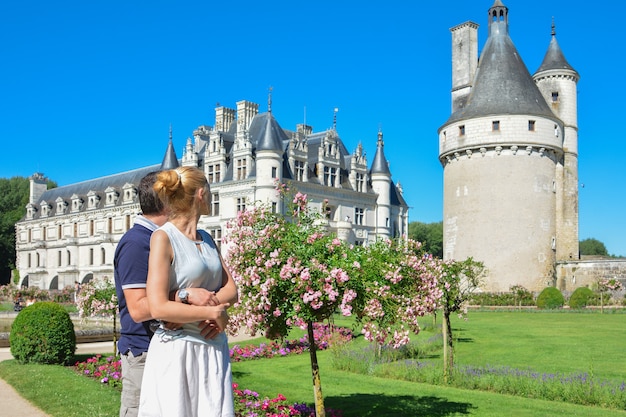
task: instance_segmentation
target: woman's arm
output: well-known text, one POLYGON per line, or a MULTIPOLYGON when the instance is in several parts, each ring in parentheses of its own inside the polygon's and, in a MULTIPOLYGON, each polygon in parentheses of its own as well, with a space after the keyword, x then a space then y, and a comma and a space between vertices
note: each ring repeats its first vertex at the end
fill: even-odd
POLYGON ((219 255, 222 268, 222 287, 216 294, 217 297, 220 303, 227 303, 232 306, 238 301, 238 289, 234 280, 221 255, 218 250, 219 255))
POLYGON ((184 304, 170 300, 169 293, 169 271, 173 256, 172 248, 167 235, 164 231, 158 230, 153 233, 151 240, 147 284, 146 288, 151 317, 171 322, 180 323, 187 323, 205 320, 214 320, 221 329, 225 328, 228 321, 226 310, 229 304, 223 302, 216 306, 199 306, 184 304))

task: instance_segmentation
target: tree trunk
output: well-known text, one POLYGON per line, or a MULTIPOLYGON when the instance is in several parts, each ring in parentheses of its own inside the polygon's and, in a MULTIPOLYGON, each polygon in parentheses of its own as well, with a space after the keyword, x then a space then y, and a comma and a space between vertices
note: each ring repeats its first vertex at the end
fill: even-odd
POLYGON ((450 312, 444 308, 443 315, 442 331, 443 339, 443 348, 444 370, 444 380, 447 384, 451 371, 452 372, 454 361, 454 355, 452 333, 450 319, 450 312))
POLYGON ((311 365, 313 383, 315 404, 316 413, 316 417, 325 417, 324 399, 323 399, 320 375, 316 352, 316 347, 313 329, 313 323, 309 321, 307 325, 311 365))

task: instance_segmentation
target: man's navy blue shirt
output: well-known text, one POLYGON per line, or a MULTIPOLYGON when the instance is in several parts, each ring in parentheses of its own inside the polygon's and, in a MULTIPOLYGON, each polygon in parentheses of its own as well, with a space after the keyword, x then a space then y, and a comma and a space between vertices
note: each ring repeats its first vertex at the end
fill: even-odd
POLYGON ((114 259, 114 275, 120 315, 121 331, 121 336, 118 342, 118 351, 122 354, 127 354, 130 350, 135 357, 147 352, 150 340, 153 334, 149 325, 150 321, 136 323, 130 315, 123 290, 137 288, 146 288, 148 268, 148 261, 150 246, 150 239, 153 232, 159 226, 142 216, 137 216, 133 227, 124 234, 116 249, 114 259))

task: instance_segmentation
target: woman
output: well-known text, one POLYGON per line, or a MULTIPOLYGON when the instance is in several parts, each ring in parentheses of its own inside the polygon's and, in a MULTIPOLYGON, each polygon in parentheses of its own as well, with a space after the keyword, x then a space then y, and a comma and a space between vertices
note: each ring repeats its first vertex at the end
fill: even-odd
POLYGON ((154 232, 151 238, 148 274, 146 291, 151 315, 165 322, 182 323, 182 329, 169 330, 162 327, 157 330, 150 344, 142 383, 139 416, 222 417, 234 416, 234 411, 228 342, 224 330, 228 322, 227 307, 237 301, 237 289, 232 277, 225 267, 218 249, 208 233, 197 228, 199 216, 209 214, 210 200, 209 185, 202 171, 190 166, 159 172, 153 188, 169 209, 169 221, 154 232), (188 288, 201 287, 213 292, 208 306, 188 305, 188 288), (170 300, 170 293, 175 293, 174 300, 170 300), (213 337, 205 338, 208 332, 213 337))

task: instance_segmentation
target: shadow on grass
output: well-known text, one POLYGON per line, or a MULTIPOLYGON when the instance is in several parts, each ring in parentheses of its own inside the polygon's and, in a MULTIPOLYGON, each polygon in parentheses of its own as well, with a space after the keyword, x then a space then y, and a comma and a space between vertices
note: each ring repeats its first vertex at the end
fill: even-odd
POLYGON ((468 403, 454 402, 442 397, 428 396, 387 396, 383 394, 354 394, 349 396, 333 397, 325 397, 324 402, 325 407, 342 411, 345 417, 411 417, 417 416, 440 417, 459 415, 469 415, 476 407, 468 403), (354 409, 356 412, 349 411, 354 409))

